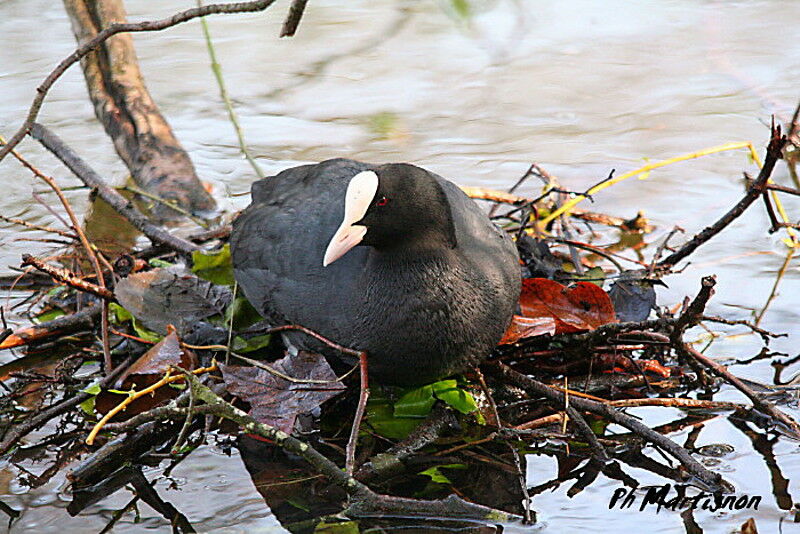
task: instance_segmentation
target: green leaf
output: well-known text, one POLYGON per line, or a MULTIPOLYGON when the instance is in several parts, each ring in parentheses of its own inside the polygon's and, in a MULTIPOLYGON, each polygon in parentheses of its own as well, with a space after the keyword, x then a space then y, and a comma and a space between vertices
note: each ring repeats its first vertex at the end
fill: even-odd
POLYGON ((262 320, 261 316, 258 312, 249 302, 244 296, 237 296, 228 307, 225 312, 225 326, 229 325, 232 319, 234 330, 242 330, 262 320))
POLYGON ((95 383, 91 385, 82 390, 82 392, 93 395, 95 395, 99 394, 102 390, 102 389, 99 384, 100 383, 95 383))
POLYGON ((575 273, 571 273, 571 279, 578 281, 584 281, 589 282, 602 288, 606 277, 605 272, 602 267, 597 266, 585 271, 583 275, 579 275, 575 273))
POLYGON ((358 523, 354 521, 334 522, 326 522, 324 520, 317 524, 314 530, 314 534, 357 534, 360 532, 358 523))
POLYGON ((421 472, 418 474, 430 477, 431 481, 436 483, 445 484, 452 484, 449 478, 442 474, 438 467, 432 467, 421 472))
POLYGON ((407 392, 394 404, 394 413, 395 417, 413 418, 424 418, 429 414, 436 400, 433 395, 433 389, 432 385, 426 385, 407 392))
POLYGON ((96 398, 95 394, 79 404, 79 406, 87 415, 92 416, 94 415, 94 411, 96 398))
POLYGON ((120 325, 130 320, 137 336, 147 341, 153 342, 157 342, 161 340, 163 336, 155 332, 149 330, 142 326, 132 314, 126 309, 116 303, 109 303, 109 311, 111 314, 111 321, 113 324, 120 325))
POLYGON ((58 317, 65 315, 64 311, 58 308, 54 308, 44 312, 34 317, 34 324, 40 324, 44 322, 49 321, 58 317))
POLYGON ((116 325, 120 325, 127 321, 134 319, 132 315, 127 309, 116 303, 111 303, 108 305, 110 314, 111 314, 110 319, 112 323, 116 325))
POLYGON ((386 438, 393 439, 404 439, 417 427, 420 422, 419 418, 411 418, 395 417, 393 407, 391 401, 384 397, 376 390, 369 400, 366 409, 368 423, 376 433, 386 438))
POLYGON ((465 390, 458 387, 456 380, 451 379, 437 382, 431 385, 433 394, 437 398, 463 414, 469 414, 478 410, 477 404, 472 394, 465 390))
POLYGON ((221 249, 212 252, 196 251, 192 251, 192 259, 193 265, 191 270, 199 277, 218 285, 233 285, 234 281, 233 269, 230 249, 230 245, 226 243, 221 249))
POLYGON ((158 258, 151 258, 148 262, 151 267, 158 268, 165 268, 174 267, 175 264, 166 261, 158 258))
POLYGON ((269 345, 272 335, 266 334, 252 337, 248 339, 245 339, 240 336, 235 336, 232 341, 231 346, 231 350, 238 353, 249 353, 266 347, 269 345))
POLYGON ((96 397, 102 390, 99 384, 99 382, 95 382, 82 390, 82 392, 92 395, 90 397, 79 404, 79 406, 87 415, 92 416, 94 415, 94 412, 96 397))
POLYGON ((66 286, 56 286, 47 291, 46 295, 49 297, 54 297, 58 295, 67 290, 66 286))
POLYGON ((441 469, 457 469, 462 470, 468 467, 464 464, 460 464, 456 463, 454 464, 448 464, 432 467, 418 473, 418 474, 430 477, 432 482, 443 484, 452 484, 451 480, 441 472, 441 469))

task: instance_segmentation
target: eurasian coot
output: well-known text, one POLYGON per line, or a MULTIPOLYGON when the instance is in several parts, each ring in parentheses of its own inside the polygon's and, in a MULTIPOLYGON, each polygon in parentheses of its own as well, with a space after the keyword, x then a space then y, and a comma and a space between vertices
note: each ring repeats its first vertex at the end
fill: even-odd
MULTIPOLYGON (((410 164, 371 165, 343 158, 288 169, 252 185, 252 204, 234 221, 231 243, 236 281, 249 300, 272 324, 301 324, 344 346, 367 352, 370 379, 389 384, 413 385, 426 383, 461 371, 486 357, 502 336, 517 305, 520 289, 520 269, 517 251, 511 239, 491 223, 485 213, 454 184, 437 175, 410 164)), ((331 350, 303 333, 287 333, 290 342, 297 347, 331 354, 331 350)))

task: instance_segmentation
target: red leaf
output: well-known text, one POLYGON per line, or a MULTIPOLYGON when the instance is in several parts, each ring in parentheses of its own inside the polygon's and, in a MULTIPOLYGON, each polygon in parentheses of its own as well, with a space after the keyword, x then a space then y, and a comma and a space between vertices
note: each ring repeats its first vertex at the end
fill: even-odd
POLYGON ((613 305, 607 293, 597 286, 587 282, 579 282, 574 287, 569 288, 557 282, 543 278, 530 278, 523 280, 520 302, 521 316, 515 316, 501 343, 512 343, 522 338, 546 334, 557 334, 592 330, 602 325, 616 321, 613 305))
POLYGON ((556 332, 556 322, 554 318, 550 317, 527 317, 519 315, 514 315, 510 325, 499 344, 511 344, 516 342, 520 339, 528 337, 533 337, 547 334, 552 335, 556 332))

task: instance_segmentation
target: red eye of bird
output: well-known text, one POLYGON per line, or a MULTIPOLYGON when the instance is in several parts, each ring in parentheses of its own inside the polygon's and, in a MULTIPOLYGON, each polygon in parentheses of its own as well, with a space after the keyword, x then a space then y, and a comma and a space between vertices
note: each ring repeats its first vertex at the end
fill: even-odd
POLYGON ((377 201, 376 205, 379 206, 385 206, 389 203, 389 199, 387 197, 383 196, 377 201))

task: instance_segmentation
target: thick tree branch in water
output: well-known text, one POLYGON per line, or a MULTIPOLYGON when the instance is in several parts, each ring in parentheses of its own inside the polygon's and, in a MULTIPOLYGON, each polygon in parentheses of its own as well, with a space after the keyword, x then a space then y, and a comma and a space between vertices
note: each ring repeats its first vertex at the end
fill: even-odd
POLYGON ((188 254, 200 248, 196 245, 173 235, 162 228, 151 223, 132 203, 111 187, 81 158, 55 134, 40 124, 34 123, 30 130, 31 135, 57 157, 86 185, 97 190, 98 195, 115 210, 155 243, 163 244, 171 249, 181 253, 188 254))
MULTIPOLYGON (((197 177, 193 164, 150 95, 141 74, 130 34, 118 34, 106 40, 80 60, 88 90, 97 117, 114 143, 115 149, 130 171, 135 182, 142 188, 172 202, 194 214, 212 212, 217 205, 197 177)), ((94 39, 102 29, 127 22, 122 0, 63 0, 66 10, 71 19, 73 32, 80 46, 94 39)), ((151 212, 160 220, 175 219, 178 212, 159 202, 151 212)))
POLYGON ((18 145, 34 124, 46 96, 53 85, 64 73, 70 67, 96 48, 108 38, 119 33, 130 32, 142 32, 159 31, 199 17, 215 14, 241 13, 263 11, 273 4, 276 0, 257 0, 246 2, 235 2, 224 4, 212 4, 201 7, 188 9, 163 19, 136 23, 113 24, 99 32, 96 36, 79 47, 62 61, 58 65, 43 81, 37 88, 37 93, 30 107, 24 123, 4 146, 0 147, 0 162, 14 148, 18 145))

